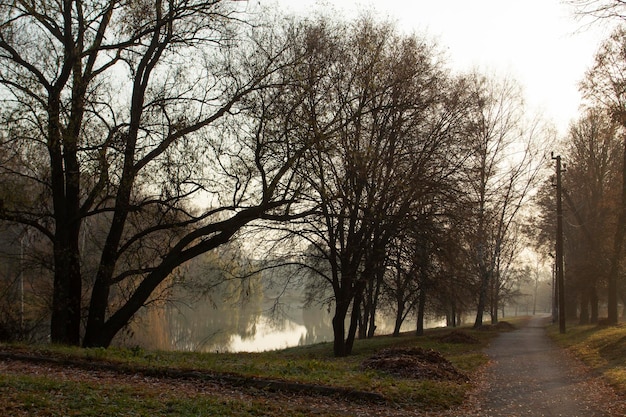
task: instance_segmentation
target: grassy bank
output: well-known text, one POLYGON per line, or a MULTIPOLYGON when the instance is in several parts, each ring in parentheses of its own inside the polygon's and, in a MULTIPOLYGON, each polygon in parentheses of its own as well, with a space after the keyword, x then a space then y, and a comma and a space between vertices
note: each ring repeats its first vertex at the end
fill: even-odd
MULTIPOLYGON (((346 358, 333 358, 332 344, 327 343, 262 353, 197 353, 151 352, 138 349, 74 349, 46 346, 0 345, 0 351, 15 355, 54 359, 56 364, 39 364, 51 372, 29 372, 6 368, 6 364, 25 361, 5 360, 0 375, 0 415, 110 415, 148 416, 200 415, 251 416, 262 415, 285 416, 310 415, 308 405, 284 407, 280 396, 268 397, 262 389, 223 384, 225 390, 214 389, 221 376, 232 378, 269 380, 292 384, 304 384, 337 389, 339 393, 355 391, 374 394, 383 398, 386 405, 398 409, 445 409, 461 404, 472 387, 471 377, 487 359, 481 351, 495 332, 462 330, 477 339, 478 343, 444 343, 440 338, 451 333, 446 329, 431 329, 423 336, 404 335, 398 338, 384 337, 356 341, 353 355, 346 358), (383 371, 363 368, 362 362, 377 352, 390 347, 419 347, 438 351, 458 369, 469 377, 469 383, 393 376, 383 371), (86 369, 75 363, 106 364, 106 372, 100 370, 94 379, 86 369), (188 372, 179 380, 170 378, 172 372, 188 372), (201 375, 211 375, 211 389, 201 375), (154 378, 161 371, 168 378, 154 378), (150 378, 140 370, 151 370, 150 378), (115 370, 119 368, 126 370, 118 375, 115 370), (200 377, 189 379, 190 372, 200 377), (135 376, 133 369, 139 370, 135 376)), ((325 401, 318 395, 308 402, 325 401)), ((320 416, 340 414, 319 412, 320 416)))
POLYGON ((579 325, 568 324, 565 334, 560 334, 557 325, 551 325, 548 329, 548 333, 559 345, 567 349, 595 371, 603 375, 606 380, 621 393, 626 393, 626 324, 623 323, 617 326, 579 325))

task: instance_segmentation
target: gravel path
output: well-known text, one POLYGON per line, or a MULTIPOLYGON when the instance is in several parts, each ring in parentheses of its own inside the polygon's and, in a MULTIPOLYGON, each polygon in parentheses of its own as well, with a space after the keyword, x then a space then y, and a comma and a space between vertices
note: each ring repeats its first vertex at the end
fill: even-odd
POLYGON ((552 344, 544 331, 550 317, 533 317, 522 329, 498 335, 486 352, 494 362, 487 372, 485 388, 482 392, 478 415, 486 417, 547 416, 587 417, 606 416, 626 416, 626 402, 598 378, 592 374, 578 361, 570 357, 566 352, 552 344))

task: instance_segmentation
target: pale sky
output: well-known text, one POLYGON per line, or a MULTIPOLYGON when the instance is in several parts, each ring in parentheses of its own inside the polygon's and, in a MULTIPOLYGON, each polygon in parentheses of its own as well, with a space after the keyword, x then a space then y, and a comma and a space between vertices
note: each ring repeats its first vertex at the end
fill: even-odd
MULTIPOLYGON (((575 19, 571 7, 558 0, 355 0, 325 0, 325 4, 331 4, 340 16, 350 17, 362 10, 373 10, 383 18, 389 18, 396 21, 401 29, 435 39, 441 48, 447 51, 449 60, 453 68, 461 71, 476 68, 514 78, 524 86, 526 99, 530 109, 541 113, 545 118, 555 123, 560 135, 565 134, 569 122, 577 117, 580 103, 578 84, 593 61, 593 57, 601 41, 610 35, 609 23, 589 25, 575 19)), ((283 9, 305 14, 315 6, 317 0, 277 0, 283 9)))

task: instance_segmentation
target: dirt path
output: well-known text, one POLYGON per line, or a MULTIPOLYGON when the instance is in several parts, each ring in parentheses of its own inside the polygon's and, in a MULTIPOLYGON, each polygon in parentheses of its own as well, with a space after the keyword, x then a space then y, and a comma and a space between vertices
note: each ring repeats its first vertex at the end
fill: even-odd
POLYGON ((503 333, 493 341, 487 352, 494 362, 488 371, 486 378, 486 387, 483 392, 479 415, 486 417, 543 416, 566 416, 571 417, 626 416, 626 402, 596 376, 590 374, 586 368, 552 343, 545 334, 545 327, 548 323, 550 317, 534 317, 522 328, 516 331, 503 333))

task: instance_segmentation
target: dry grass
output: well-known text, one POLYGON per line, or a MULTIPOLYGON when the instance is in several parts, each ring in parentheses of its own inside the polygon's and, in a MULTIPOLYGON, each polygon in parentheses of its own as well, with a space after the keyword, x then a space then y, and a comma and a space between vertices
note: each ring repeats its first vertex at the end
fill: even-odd
POLYGON ((556 325, 550 326, 548 330, 551 337, 561 346, 567 349, 591 368, 600 374, 620 393, 626 393, 626 322, 616 326, 576 325, 568 324, 565 334, 560 334, 556 325))

